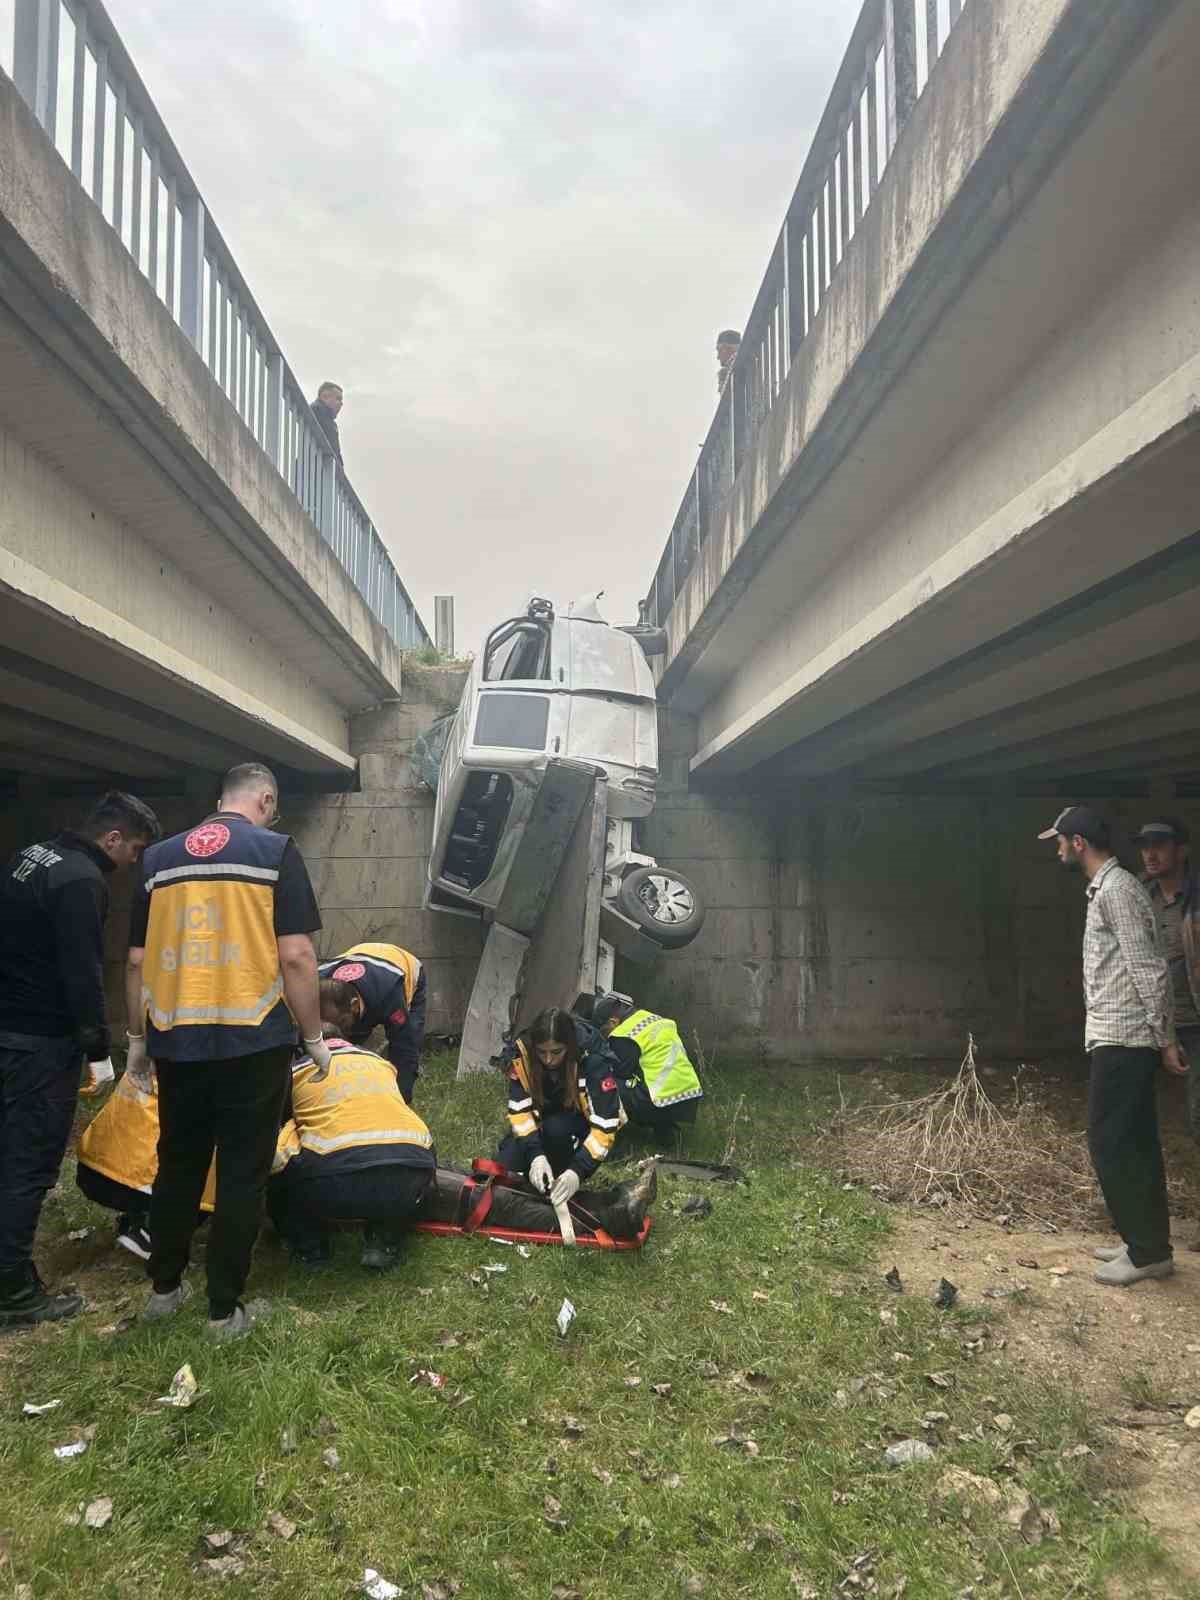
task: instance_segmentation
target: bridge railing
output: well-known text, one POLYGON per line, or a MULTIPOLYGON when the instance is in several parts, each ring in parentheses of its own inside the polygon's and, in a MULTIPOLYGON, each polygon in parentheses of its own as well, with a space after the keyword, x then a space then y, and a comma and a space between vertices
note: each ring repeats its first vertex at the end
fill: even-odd
POLYGON ((708 432, 647 597, 647 620, 665 626, 684 583, 719 516, 743 461, 780 394, 792 362, 811 331, 847 249, 870 204, 898 139, 964 7, 964 0, 865 0, 791 201, 708 432))
POLYGON ((404 649, 432 642, 375 526, 333 455, 330 445, 100 0, 13 0, 13 81, 82 187, 99 208, 171 316, 189 337, 227 398, 350 575, 373 614, 404 649))

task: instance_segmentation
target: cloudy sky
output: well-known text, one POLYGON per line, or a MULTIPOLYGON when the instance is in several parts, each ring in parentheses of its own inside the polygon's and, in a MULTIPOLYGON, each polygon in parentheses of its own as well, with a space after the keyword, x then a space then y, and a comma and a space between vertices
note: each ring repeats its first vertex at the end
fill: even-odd
POLYGON ((430 629, 434 593, 456 596, 459 648, 474 649, 487 626, 540 592, 559 602, 604 588, 610 621, 635 619, 714 408, 714 333, 745 319, 861 1, 854 0, 395 0, 205 0, 109 0, 109 10, 299 379, 312 394, 326 376, 345 384, 342 440, 350 478, 374 517, 430 629))

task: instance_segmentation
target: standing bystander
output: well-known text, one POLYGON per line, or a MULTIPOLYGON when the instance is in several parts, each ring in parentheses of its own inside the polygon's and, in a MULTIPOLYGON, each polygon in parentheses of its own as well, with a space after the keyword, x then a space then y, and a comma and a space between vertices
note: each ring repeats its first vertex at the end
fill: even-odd
POLYGON ((344 403, 343 391, 340 385, 332 382, 323 382, 311 407, 333 451, 339 466, 344 468, 337 418, 344 403))
POLYGON ((109 902, 108 877, 118 868, 133 865, 161 831, 153 811, 132 795, 111 791, 99 801, 78 832, 65 832, 23 849, 8 862, 0 882, 0 1328, 63 1319, 80 1311, 81 1296, 47 1294, 33 1261, 33 1243, 45 1194, 56 1182, 73 1121, 83 1062, 106 1062, 111 1050, 103 981, 103 937, 109 902))
POLYGON ((1159 1066, 1179 1074, 1187 1069, 1173 1035, 1170 980, 1167 965, 1157 946, 1154 914, 1144 887, 1115 859, 1108 822, 1088 806, 1072 806, 1062 811, 1038 839, 1056 839, 1059 862, 1087 878, 1087 912, 1083 943, 1083 981, 1086 1009, 1085 1047, 1090 1063, 1088 1134, 1092 1162, 1112 1220, 1124 1244, 1098 1250, 1097 1281, 1118 1286, 1173 1273, 1166 1179, 1158 1125, 1156 1083, 1159 1066))
POLYGON ((287 835, 269 830, 278 817, 278 786, 268 768, 245 763, 226 774, 218 811, 189 831, 165 840, 147 852, 132 915, 126 985, 130 1028, 128 1071, 145 1086, 157 1070, 160 1135, 150 1214, 152 1294, 143 1315, 154 1320, 174 1313, 187 1295, 184 1274, 210 1162, 217 1155, 216 1201, 207 1255, 209 1332, 219 1339, 246 1333, 254 1318, 242 1302, 286 1095, 298 1025, 319 1077, 329 1068, 329 1050, 322 1040, 316 959, 310 935, 322 925, 301 853, 287 835))
MULTIPOLYGON (((1164 818, 1145 824, 1135 838, 1141 854, 1148 890, 1157 922, 1160 949, 1168 962, 1173 996, 1175 1034, 1188 1067, 1186 1082, 1189 1125, 1193 1136, 1200 1141, 1200 877, 1190 859, 1190 830, 1178 818, 1164 818)), ((1191 1248, 1200 1250, 1200 1235, 1191 1248)))

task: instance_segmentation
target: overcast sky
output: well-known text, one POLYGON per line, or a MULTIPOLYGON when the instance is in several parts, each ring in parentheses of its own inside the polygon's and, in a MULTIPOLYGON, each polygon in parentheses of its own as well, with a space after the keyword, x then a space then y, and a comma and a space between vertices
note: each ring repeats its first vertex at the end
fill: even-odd
POLYGON ((108 0, 111 14, 298 378, 311 395, 324 377, 345 384, 342 438, 347 468, 431 630, 434 593, 456 596, 459 649, 475 649, 485 629, 539 592, 559 602, 604 588, 610 621, 636 618, 715 405, 715 332, 746 317, 862 0, 423 0, 108 0))

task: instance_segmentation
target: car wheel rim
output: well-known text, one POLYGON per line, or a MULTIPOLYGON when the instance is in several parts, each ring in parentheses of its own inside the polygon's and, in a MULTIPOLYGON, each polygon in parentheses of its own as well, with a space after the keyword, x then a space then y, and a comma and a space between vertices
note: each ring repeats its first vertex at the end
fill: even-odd
POLYGON ((639 887, 637 895, 654 921, 666 925, 675 925, 686 921, 694 915, 695 905, 693 895, 685 883, 664 874, 651 874, 639 887))

